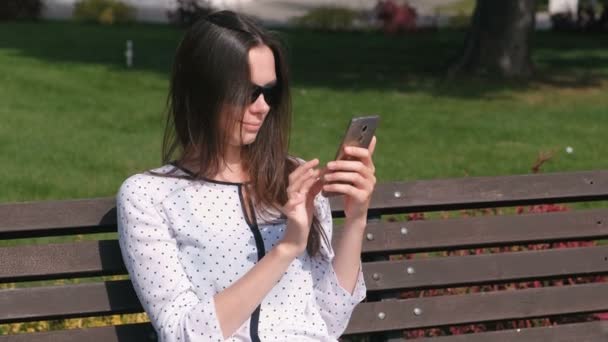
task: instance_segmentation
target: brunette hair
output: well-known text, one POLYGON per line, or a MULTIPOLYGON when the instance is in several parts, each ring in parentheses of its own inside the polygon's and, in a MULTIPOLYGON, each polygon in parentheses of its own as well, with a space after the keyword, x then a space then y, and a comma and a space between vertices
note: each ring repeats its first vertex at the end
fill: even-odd
MULTIPOLYGON (((265 30, 248 17, 231 11, 224 10, 212 13, 198 20, 187 30, 176 51, 170 81, 170 88, 166 103, 166 122, 161 155, 163 164, 170 163, 178 167, 163 176, 171 176, 184 161, 197 160, 198 168, 189 177, 204 181, 215 176, 219 170, 228 135, 242 118, 245 108, 251 102, 251 85, 248 53, 251 48, 264 45, 270 48, 275 59, 277 97, 255 139, 251 144, 242 146, 241 155, 244 169, 250 177, 248 191, 253 200, 255 211, 263 213, 275 212, 288 201, 286 189, 289 184, 288 175, 300 165, 298 159, 288 155, 289 137, 291 126, 291 101, 288 70, 282 45, 277 36, 265 30), (178 155, 177 160, 173 160, 174 153, 178 155)), ((319 254, 322 239, 330 245, 315 211, 306 250, 312 257, 319 254)))

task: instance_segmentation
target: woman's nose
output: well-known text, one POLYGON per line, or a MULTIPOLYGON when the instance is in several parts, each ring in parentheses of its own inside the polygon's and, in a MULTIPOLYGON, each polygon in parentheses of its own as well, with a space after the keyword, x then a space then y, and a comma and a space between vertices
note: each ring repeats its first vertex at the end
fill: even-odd
POLYGON ((263 94, 260 94, 257 99, 253 102, 251 106, 251 110, 255 112, 268 112, 270 109, 270 107, 266 101, 263 94))

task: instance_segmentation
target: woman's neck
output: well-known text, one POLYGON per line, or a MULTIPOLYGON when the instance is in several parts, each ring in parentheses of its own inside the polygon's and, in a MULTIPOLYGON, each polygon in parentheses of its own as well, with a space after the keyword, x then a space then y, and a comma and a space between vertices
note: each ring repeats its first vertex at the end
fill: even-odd
MULTIPOLYGON (((224 158, 220 162, 219 169, 216 175, 210 177, 215 180, 240 183, 241 182, 248 182, 250 179, 243 167, 243 162, 239 152, 237 153, 233 150, 224 154, 224 158)), ((190 158, 186 158, 182 162, 181 166, 191 171, 199 170, 200 165, 194 156, 190 158)))
POLYGON ((213 179, 220 180, 236 182, 245 182, 249 181, 249 177, 244 170, 242 157, 241 152, 241 146, 237 146, 239 147, 228 145, 226 151, 223 156, 223 162, 220 163, 220 169, 213 179))
POLYGON ((234 182, 248 182, 249 178, 244 171, 240 162, 236 164, 221 165, 219 170, 217 174, 212 179, 223 181, 234 182))

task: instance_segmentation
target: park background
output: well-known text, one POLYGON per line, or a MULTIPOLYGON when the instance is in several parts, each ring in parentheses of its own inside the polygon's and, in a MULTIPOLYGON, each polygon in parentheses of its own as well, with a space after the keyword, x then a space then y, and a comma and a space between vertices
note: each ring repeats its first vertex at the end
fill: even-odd
MULTIPOLYGON (((552 158, 541 167, 545 172, 602 169, 608 166, 605 132, 607 121, 608 36, 604 33, 536 31, 530 36, 531 58, 535 68, 533 75, 525 79, 507 79, 484 75, 467 74, 447 80, 446 69, 463 48, 467 30, 460 15, 473 11, 474 1, 459 1, 445 6, 456 8, 455 26, 388 35, 379 30, 351 30, 328 27, 321 17, 319 30, 294 25, 279 30, 288 47, 293 84, 294 119, 290 152, 306 159, 319 157, 324 163, 332 159, 350 116, 370 113, 380 115, 382 120, 377 132, 378 148, 374 157, 379 181, 529 173, 540 153, 552 153, 552 158)), ((159 165, 165 103, 172 57, 183 30, 167 24, 143 22, 105 25, 67 20, 42 20, 38 21, 4 21, 0 30, 0 86, 1 143, 0 198, 3 202, 108 196, 113 195, 127 175, 159 165), (133 42, 133 68, 125 65, 126 40, 133 42)))
MULTIPOLYGON (((418 12, 419 25, 394 32, 375 17, 376 1, 351 2, 341 7, 340 2, 316 2, 279 9, 271 1, 251 1, 234 5, 218 3, 212 5, 250 12, 278 32, 287 45, 292 74, 294 115, 290 152, 306 159, 318 158, 324 163, 332 159, 349 118, 356 115, 377 114, 381 116, 375 160, 378 182, 608 169, 605 131, 608 125, 608 36, 605 30, 573 25, 559 30, 551 26, 548 2, 519 0, 512 2, 533 4, 535 23, 524 42, 530 51, 526 72, 509 73, 489 63, 476 65, 453 72, 467 46, 467 33, 475 31, 472 19, 476 1, 409 2, 418 12)), ((166 8, 147 18, 137 12, 122 16, 121 11, 100 13, 95 17, 65 15, 67 4, 50 13, 48 0, 38 19, 5 18, 0 24, 0 150, 1 202, 53 200, 114 196, 120 185, 129 175, 162 165, 160 152, 165 116, 164 109, 173 54, 185 27, 160 19, 166 8), (132 47, 132 66, 127 63, 129 41, 132 47)), ((11 325, 0 327, 0 334, 39 327, 11 325)), ((604 5, 598 4, 597 13, 601 13, 604 5)), ((606 203, 585 204, 599 207, 606 203)))

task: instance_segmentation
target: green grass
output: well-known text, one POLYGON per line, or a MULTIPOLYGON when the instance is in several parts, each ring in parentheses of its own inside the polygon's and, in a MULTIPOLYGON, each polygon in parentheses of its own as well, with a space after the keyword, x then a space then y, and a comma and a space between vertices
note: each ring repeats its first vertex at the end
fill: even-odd
MULTIPOLYGON (((608 169, 608 148, 604 136, 608 121, 608 82, 608 36, 540 33, 535 36, 534 58, 539 76, 528 82, 504 82, 474 78, 460 79, 448 82, 442 79, 443 68, 458 51, 464 38, 463 31, 442 31, 390 37, 377 33, 326 33, 302 31, 287 31, 282 34, 288 46, 293 75, 294 117, 291 152, 307 159, 317 157, 326 162, 332 158, 349 117, 374 112, 383 117, 377 132, 378 146, 374 159, 380 181, 528 173, 539 152, 555 149, 555 156, 542 169, 547 172, 608 169), (574 154, 564 153, 567 146, 574 147, 574 154)), ((102 26, 55 22, 36 23, 4 23, 0 32, 0 156, 1 202, 114 196, 121 182, 133 173, 159 165, 164 105, 172 56, 182 32, 162 25, 102 26), (136 68, 129 70, 123 66, 126 39, 134 40, 136 68)))
POLYGON ((476 0, 462 0, 454 2, 445 5, 440 6, 436 9, 441 13, 455 15, 472 15, 476 4, 476 0))

